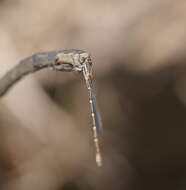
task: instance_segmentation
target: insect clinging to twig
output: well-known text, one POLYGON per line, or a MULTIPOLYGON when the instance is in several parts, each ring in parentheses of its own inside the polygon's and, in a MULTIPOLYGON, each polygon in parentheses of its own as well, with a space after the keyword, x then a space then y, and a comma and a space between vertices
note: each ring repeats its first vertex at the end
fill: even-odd
POLYGON ((98 166, 102 166, 102 159, 100 151, 99 143, 98 134, 102 129, 102 123, 100 114, 96 99, 96 97, 93 85, 93 79, 92 66, 93 66, 91 57, 89 53, 85 51, 79 50, 68 50, 68 51, 57 54, 54 66, 54 69, 58 71, 69 71, 67 70, 82 72, 83 75, 85 80, 89 95, 89 101, 91 110, 91 114, 93 123, 93 128, 92 126, 93 131, 93 135, 95 148, 96 152, 96 162, 98 166))

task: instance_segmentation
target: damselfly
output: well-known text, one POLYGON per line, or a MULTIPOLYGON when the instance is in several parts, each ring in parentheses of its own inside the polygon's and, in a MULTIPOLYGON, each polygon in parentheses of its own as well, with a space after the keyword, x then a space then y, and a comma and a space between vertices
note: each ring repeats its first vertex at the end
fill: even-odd
POLYGON ((64 52, 58 53, 56 56, 55 64, 54 65, 54 69, 60 71, 69 71, 67 70, 82 72, 83 75, 85 80, 86 84, 88 90, 90 107, 93 125, 92 127, 93 131, 93 136, 96 154, 96 162, 98 166, 102 166, 102 158, 101 156, 99 143, 98 134, 102 129, 102 122, 100 113, 96 99, 95 88, 94 90, 93 81, 92 65, 93 66, 92 60, 90 54, 85 51, 79 50, 67 50, 64 52))

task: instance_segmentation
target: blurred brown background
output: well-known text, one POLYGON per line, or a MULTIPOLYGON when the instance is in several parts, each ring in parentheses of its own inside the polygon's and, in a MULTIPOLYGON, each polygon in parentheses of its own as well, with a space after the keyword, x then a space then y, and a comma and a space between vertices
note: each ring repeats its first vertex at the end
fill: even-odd
POLYGON ((104 132, 101 137, 101 144, 104 160, 104 168, 97 168, 95 164, 91 132, 91 121, 88 102, 87 92, 81 76, 76 73, 57 73, 47 69, 27 77, 13 87, 9 93, 1 99, 0 118, 0 181, 1 189, 10 190, 66 190, 70 189, 77 190, 110 190, 115 189, 136 190, 157 189, 182 190, 186 188, 186 94, 185 84, 184 86, 186 67, 186 1, 162 0, 101 0, 52 0, 0 0, 0 77, 20 60, 37 52, 68 48, 84 49, 92 53, 95 62, 94 71, 96 80, 97 96, 103 118, 104 132))

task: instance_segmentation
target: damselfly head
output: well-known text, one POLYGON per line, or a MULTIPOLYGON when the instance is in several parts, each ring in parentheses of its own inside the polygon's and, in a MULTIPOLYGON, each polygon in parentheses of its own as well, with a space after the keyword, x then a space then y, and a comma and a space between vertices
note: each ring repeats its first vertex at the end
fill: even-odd
POLYGON ((81 54, 80 55, 79 59, 81 64, 88 63, 91 65, 92 65, 92 59, 89 53, 86 52, 81 54))

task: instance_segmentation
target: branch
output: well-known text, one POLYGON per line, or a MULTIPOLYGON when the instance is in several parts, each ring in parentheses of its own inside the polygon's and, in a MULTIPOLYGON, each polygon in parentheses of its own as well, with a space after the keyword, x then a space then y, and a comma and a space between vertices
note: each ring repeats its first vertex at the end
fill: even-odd
MULTIPOLYGON (((39 53, 33 55, 21 61, 13 68, 4 75, 0 80, 0 97, 2 97, 13 85, 25 76, 29 74, 40 70, 49 67, 47 68, 52 68, 57 64, 55 60, 56 60, 56 55, 59 53, 67 53, 72 50, 63 50, 59 51, 54 51, 39 53)), ((61 70, 64 71, 73 71, 68 69, 69 70, 61 70)))

